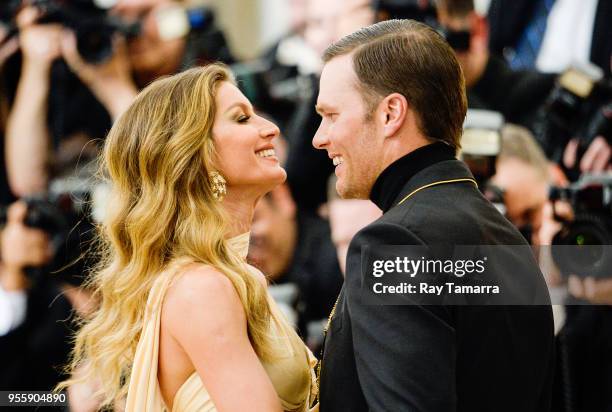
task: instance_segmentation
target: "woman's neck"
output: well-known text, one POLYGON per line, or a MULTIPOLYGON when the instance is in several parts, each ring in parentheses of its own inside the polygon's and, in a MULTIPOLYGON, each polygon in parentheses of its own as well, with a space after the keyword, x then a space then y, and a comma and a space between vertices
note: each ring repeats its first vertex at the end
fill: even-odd
POLYGON ((250 196, 242 196, 235 194, 231 194, 228 190, 228 194, 223 201, 223 205, 226 211, 229 215, 231 219, 227 234, 229 238, 231 238, 250 231, 254 213, 255 206, 259 198, 253 198, 250 196))

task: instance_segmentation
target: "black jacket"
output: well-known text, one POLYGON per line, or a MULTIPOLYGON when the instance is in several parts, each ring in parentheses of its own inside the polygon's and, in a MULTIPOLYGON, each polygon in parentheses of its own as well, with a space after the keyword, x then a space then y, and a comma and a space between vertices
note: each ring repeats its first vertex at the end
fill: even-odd
POLYGON ((31 390, 48 391, 53 389, 55 385, 68 377, 61 371, 68 363, 71 346, 71 337, 74 331, 72 320, 72 306, 55 283, 47 278, 53 275, 47 275, 48 277, 37 282, 33 286, 28 292, 28 299, 26 317, 21 325, 0 338, 0 390, 31 390))
MULTIPOLYGON (((347 274, 326 339, 321 371, 320 412, 401 411, 502 411, 541 412, 549 410, 553 375, 553 320, 550 306, 510 307, 504 306, 368 305, 360 292, 363 280, 361 273, 361 248, 365 245, 474 245, 478 244, 525 245, 525 241, 514 227, 484 198, 473 184, 465 181, 439 185, 423 189, 398 206, 397 203, 413 190, 436 181, 473 177, 466 166, 454 158, 453 151, 441 144, 433 144, 412 152, 387 168, 376 181, 371 194, 372 200, 385 212, 382 217, 359 232, 351 242, 347 259, 347 274)), ((545 283, 532 256, 515 262, 515 281, 543 291, 548 299, 545 283)))

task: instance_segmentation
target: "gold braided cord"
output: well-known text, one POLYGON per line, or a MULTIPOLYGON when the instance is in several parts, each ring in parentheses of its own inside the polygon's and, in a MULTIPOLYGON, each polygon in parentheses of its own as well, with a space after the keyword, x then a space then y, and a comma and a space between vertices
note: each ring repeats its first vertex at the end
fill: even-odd
POLYGON ((465 182, 472 182, 477 188, 478 186, 477 182, 471 178, 458 178, 460 179, 455 179, 440 181, 433 182, 429 184, 420 187, 414 190, 403 198, 403 199, 398 202, 396 206, 401 204, 416 193, 426 188, 438 185, 450 183, 465 182))

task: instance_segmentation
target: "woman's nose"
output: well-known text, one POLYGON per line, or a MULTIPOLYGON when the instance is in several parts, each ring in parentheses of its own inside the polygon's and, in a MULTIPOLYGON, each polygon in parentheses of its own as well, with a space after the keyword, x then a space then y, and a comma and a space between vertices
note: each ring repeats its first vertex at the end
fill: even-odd
POLYGON ((274 138, 279 136, 280 135, 280 131, 278 127, 273 123, 265 119, 264 118, 264 123, 260 131, 261 136, 265 138, 274 138))

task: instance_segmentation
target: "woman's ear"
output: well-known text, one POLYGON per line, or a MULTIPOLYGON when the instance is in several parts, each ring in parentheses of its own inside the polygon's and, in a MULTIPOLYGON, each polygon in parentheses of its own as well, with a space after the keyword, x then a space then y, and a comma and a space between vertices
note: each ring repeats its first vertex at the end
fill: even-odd
POLYGON ((406 120, 408 108, 408 103, 405 97, 399 93, 392 93, 384 98, 378 107, 382 110, 383 122, 383 131, 385 137, 390 137, 396 135, 403 125, 406 120))

